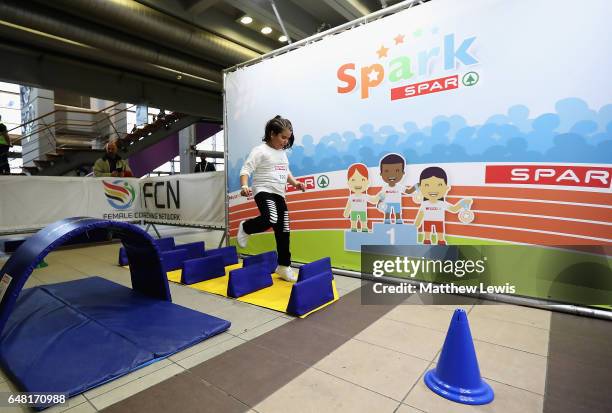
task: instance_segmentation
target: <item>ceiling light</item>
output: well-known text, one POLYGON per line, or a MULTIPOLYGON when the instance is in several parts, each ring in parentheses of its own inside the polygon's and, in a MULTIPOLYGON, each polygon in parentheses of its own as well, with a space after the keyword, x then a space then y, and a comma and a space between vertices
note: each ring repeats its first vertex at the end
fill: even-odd
POLYGON ((249 16, 244 15, 240 20, 240 22, 246 25, 252 23, 253 19, 249 16))
POLYGON ((266 35, 271 33, 272 31, 272 29, 270 27, 266 26, 261 29, 261 33, 266 34, 266 35))
POLYGON ((287 36, 283 35, 279 37, 278 40, 280 42, 287 42, 288 39, 287 36))

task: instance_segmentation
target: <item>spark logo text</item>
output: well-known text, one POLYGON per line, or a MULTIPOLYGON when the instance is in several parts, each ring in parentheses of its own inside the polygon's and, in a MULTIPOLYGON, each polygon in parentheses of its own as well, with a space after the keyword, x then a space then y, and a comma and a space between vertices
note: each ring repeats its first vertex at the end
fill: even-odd
POLYGON ((458 69, 461 65, 470 66, 480 62, 470 53, 469 49, 476 40, 475 36, 463 39, 458 45, 454 34, 448 34, 443 37, 442 45, 423 50, 411 55, 402 55, 394 58, 385 65, 377 62, 369 65, 359 66, 351 62, 343 64, 337 69, 337 79, 341 82, 337 87, 338 94, 347 94, 359 89, 360 99, 366 99, 370 97, 371 90, 381 85, 385 79, 392 83, 430 75, 438 71, 450 71, 458 69))

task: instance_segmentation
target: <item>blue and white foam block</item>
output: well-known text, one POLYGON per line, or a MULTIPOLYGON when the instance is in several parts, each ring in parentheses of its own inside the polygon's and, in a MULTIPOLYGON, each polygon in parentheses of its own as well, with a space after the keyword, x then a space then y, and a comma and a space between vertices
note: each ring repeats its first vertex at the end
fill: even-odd
POLYGON ((417 245, 417 230, 413 225, 403 224, 392 224, 374 223, 372 232, 359 232, 345 231, 344 236, 345 250, 356 251, 361 251, 361 245, 388 245, 394 243, 397 245, 417 245))

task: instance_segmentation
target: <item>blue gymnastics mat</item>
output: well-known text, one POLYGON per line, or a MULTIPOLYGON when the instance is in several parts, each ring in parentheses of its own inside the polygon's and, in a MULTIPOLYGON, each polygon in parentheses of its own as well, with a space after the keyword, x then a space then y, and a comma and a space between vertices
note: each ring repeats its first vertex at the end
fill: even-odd
POLYGON ((0 337, 0 364, 22 390, 30 392, 62 392, 73 396, 169 356, 228 329, 230 322, 165 301, 153 298, 98 276, 79 280, 30 288, 22 291, 0 337))

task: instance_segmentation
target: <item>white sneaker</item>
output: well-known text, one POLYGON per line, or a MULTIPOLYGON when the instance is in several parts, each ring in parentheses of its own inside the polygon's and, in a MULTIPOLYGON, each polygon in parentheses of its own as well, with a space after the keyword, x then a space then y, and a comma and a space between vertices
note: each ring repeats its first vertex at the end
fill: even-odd
POLYGON ((238 245, 242 248, 246 248, 248 243, 249 234, 246 233, 243 228, 244 221, 241 221, 239 225, 237 236, 237 241, 238 245))
POLYGON ((295 282, 297 281, 297 277, 291 267, 278 265, 275 271, 276 275, 277 274, 283 279, 290 282, 295 282))

